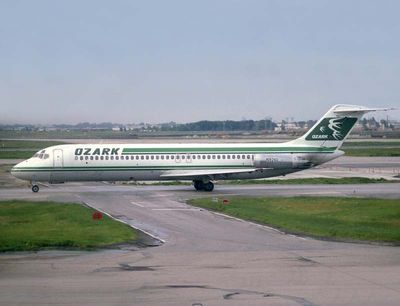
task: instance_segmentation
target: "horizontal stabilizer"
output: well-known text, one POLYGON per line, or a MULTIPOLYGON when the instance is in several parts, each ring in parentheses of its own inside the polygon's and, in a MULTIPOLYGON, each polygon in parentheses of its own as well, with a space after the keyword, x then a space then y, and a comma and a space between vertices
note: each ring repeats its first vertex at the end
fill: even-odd
POLYGON ((348 115, 349 116, 357 116, 362 115, 369 112, 394 110, 397 108, 370 108, 362 106, 350 105, 340 105, 335 109, 332 112, 340 116, 344 116, 348 115))

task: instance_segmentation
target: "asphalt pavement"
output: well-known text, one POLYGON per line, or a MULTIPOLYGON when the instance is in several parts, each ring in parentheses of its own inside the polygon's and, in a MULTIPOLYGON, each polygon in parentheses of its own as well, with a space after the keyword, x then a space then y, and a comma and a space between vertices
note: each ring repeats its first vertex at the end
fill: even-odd
MULTIPOLYGON (((1 190, 0 199, 15 198, 82 202, 146 232, 159 240, 159 246, 94 252, 51 251, 34 253, 4 254, 0 256, 0 305, 7 305, 58 305, 82 304, 89 305, 307 305, 400 305, 400 248, 391 246, 323 241, 286 234, 270 228, 224 216, 186 205, 185 199, 212 194, 194 192, 190 186, 126 186, 98 183, 71 183, 42 188, 38 194, 33 194, 28 188, 9 188, 1 190)), ((365 185, 252 185, 246 186, 218 185, 212 196, 221 197, 228 194, 257 195, 282 195, 289 196, 302 195, 381 196, 400 199, 400 184, 369 184, 365 185)))

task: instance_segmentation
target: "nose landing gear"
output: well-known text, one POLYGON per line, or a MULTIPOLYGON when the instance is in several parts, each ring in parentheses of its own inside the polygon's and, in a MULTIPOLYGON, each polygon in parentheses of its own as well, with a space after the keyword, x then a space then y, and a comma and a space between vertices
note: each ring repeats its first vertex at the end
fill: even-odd
POLYGON ((205 191, 209 192, 213 191, 214 187, 214 185, 211 181, 207 182, 206 183, 200 180, 195 180, 193 181, 194 187, 197 191, 205 191))

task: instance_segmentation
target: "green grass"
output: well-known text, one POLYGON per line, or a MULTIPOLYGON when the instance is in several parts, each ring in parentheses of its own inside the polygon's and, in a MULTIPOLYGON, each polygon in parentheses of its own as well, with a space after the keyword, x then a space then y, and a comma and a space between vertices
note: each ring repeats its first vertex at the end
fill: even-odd
POLYGON ((37 151, 38 150, 31 150, 21 151, 23 150, 17 151, 4 151, 0 150, 0 159, 27 159, 33 156, 37 151))
POLYGON ((347 156, 368 156, 372 157, 377 156, 390 156, 394 157, 396 156, 400 156, 400 147, 396 148, 384 148, 386 147, 378 148, 380 147, 372 148, 368 148, 350 149, 346 149, 344 146, 343 150, 347 156))
POLYGON ((345 141, 343 144, 343 148, 350 147, 348 148, 359 147, 400 147, 400 140, 396 141, 395 140, 391 141, 345 141))
POLYGON ((63 142, 55 141, 42 141, 20 140, 6 140, 2 139, 0 142, 0 159, 26 159, 31 157, 38 151, 42 149, 50 146, 64 144, 63 142))
MULTIPOLYGON (((234 180, 230 180, 218 181, 218 185, 249 185, 253 184, 266 185, 290 185, 294 184, 298 185, 313 184, 361 184, 384 183, 400 183, 400 180, 388 180, 383 178, 373 179, 374 178, 358 177, 334 178, 321 178, 317 177, 315 178, 289 179, 260 179, 234 180)), ((156 186, 154 185, 167 186, 189 186, 193 183, 186 181, 170 181, 148 182, 137 182, 133 181, 131 182, 123 182, 122 184, 143 186, 149 185, 156 186)))
POLYGON ((229 204, 223 204, 221 197, 215 202, 215 198, 204 198, 189 200, 188 204, 219 212, 243 219, 272 226, 291 233, 338 240, 385 242, 400 244, 400 200, 356 198, 316 197, 298 197, 294 198, 276 197, 227 197, 229 204))
POLYGON ((376 179, 361 177, 332 178, 320 178, 315 178, 290 179, 273 179, 251 180, 238 180, 222 181, 219 183, 226 184, 235 184, 239 185, 254 184, 277 184, 282 185, 301 184, 299 185, 308 184, 359 184, 382 183, 400 183, 400 180, 387 180, 383 178, 376 179))
POLYGON ((103 214, 103 220, 92 220, 92 216, 93 210, 79 204, 69 203, 41 202, 30 202, 14 200, 12 201, 0 201, 0 251, 32 251, 47 248, 62 248, 89 249, 103 247, 114 244, 129 242, 134 242, 137 238, 137 232, 128 226, 112 219, 103 214))
POLYGON ((133 139, 137 138, 136 133, 134 132, 123 132, 107 130, 108 131, 94 130, 84 131, 80 130, 60 131, 8 131, 4 130, 0 132, 0 137, 5 139, 10 138, 17 139, 21 138, 38 139, 133 139))
POLYGON ((47 147, 56 145, 65 144, 64 142, 54 141, 42 141, 22 140, 7 140, 1 139, 0 142, 0 149, 32 149, 39 150, 44 148, 47 147))

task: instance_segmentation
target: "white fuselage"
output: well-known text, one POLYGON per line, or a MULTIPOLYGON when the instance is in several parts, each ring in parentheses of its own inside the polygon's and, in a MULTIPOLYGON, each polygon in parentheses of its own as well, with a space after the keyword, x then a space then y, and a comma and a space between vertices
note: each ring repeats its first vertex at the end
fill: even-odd
POLYGON ((302 145, 294 145, 289 142, 281 144, 260 144, 256 143, 226 144, 145 144, 141 145, 133 144, 92 144, 86 145, 76 144, 52 146, 39 151, 35 156, 16 165, 12 170, 12 174, 16 177, 34 182, 39 181, 44 181, 53 183, 75 181, 140 181, 149 180, 246 179, 264 178, 282 175, 306 169, 333 159, 344 153, 333 147, 322 147, 302 145), (204 174, 207 170, 211 174, 204 174))

